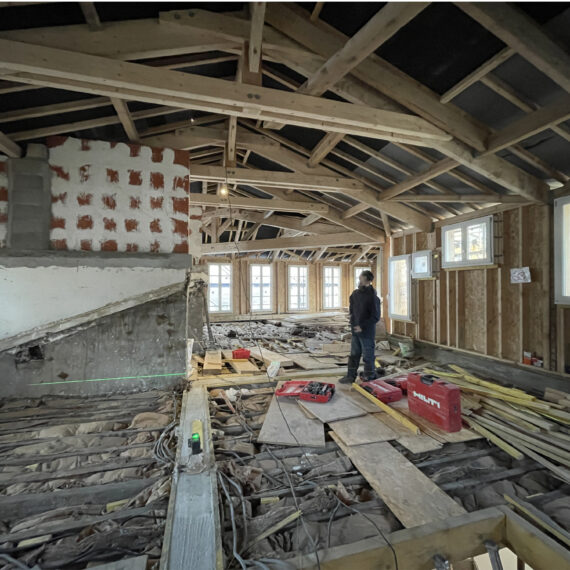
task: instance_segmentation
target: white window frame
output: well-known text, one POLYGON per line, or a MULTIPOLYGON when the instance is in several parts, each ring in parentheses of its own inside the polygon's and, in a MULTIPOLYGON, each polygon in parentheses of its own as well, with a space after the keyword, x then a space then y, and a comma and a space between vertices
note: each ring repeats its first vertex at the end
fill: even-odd
POLYGON ((406 255, 391 256, 388 261, 388 314, 391 319, 401 321, 412 322, 412 300, 411 277, 411 255, 405 254, 406 255), (392 272, 393 263, 397 262, 403 260, 405 260, 407 264, 407 284, 406 282, 408 303, 407 312, 404 314, 395 313, 393 309, 394 301, 395 297, 393 289, 393 270, 392 272))
POLYGON ((288 265, 288 307, 289 311, 307 311, 309 308, 309 279, 308 266, 304 265, 288 265), (291 277, 292 272, 297 272, 297 296, 296 294, 297 307, 293 307, 293 301, 291 277), (300 293, 302 288, 299 286, 301 270, 305 273, 305 279, 304 296, 300 293), (301 306, 300 300, 304 300, 303 306, 301 306))
POLYGON ((354 269, 355 289, 358 288, 359 284, 359 277, 362 272, 367 270, 371 272, 371 267, 367 266, 355 266, 354 269))
POLYGON ((411 274, 412 278, 421 279, 432 278, 432 250, 422 250, 412 253, 411 270, 411 274), (422 272, 416 272, 415 269, 416 259, 420 258, 427 258, 427 267, 426 271, 422 272))
POLYGON ((493 216, 491 215, 454 224, 447 225, 441 227, 442 259, 442 267, 451 269, 461 267, 493 265, 493 216), (486 224, 487 229, 486 242, 486 257, 482 259, 469 260, 467 254, 467 231, 470 226, 481 224, 482 223, 486 224), (446 244, 447 246, 446 233, 460 229, 462 234, 462 259, 457 261, 447 261, 446 244))
POLYGON ((273 304, 273 272, 271 264, 250 264, 250 304, 252 312, 271 312, 273 304), (253 276, 254 268, 259 268, 261 268, 260 275, 260 308, 254 308, 253 297, 253 276), (263 306, 263 289, 266 284, 263 277, 263 268, 268 266, 269 270, 269 304, 268 308, 263 306))
POLYGON ((554 199, 554 267, 555 289, 555 304, 570 305, 570 295, 565 295, 566 292, 570 292, 565 286, 565 274, 569 274, 570 268, 570 221, 568 224, 569 228, 565 228, 563 213, 564 206, 570 205, 570 196, 554 199))
POLYGON ((209 283, 208 290, 208 308, 209 312, 222 313, 231 313, 233 305, 233 276, 232 265, 228 263, 209 263, 208 268, 209 283), (229 268, 230 284, 229 309, 221 309, 222 287, 222 267, 226 267, 229 268), (212 306, 210 297, 212 289, 211 288, 212 276, 211 267, 218 267, 217 297, 217 303, 218 309, 212 306))
POLYGON ((341 279, 342 281, 341 268, 338 266, 323 266, 323 309, 337 309, 341 308, 342 304, 342 294, 341 279), (326 284, 327 280, 327 270, 331 270, 330 269, 334 270, 334 273, 338 273, 338 305, 327 305, 327 288, 326 284))

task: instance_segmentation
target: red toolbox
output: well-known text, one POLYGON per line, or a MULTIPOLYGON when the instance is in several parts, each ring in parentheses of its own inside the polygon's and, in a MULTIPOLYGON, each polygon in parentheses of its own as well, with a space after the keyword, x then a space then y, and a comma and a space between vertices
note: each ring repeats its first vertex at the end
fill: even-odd
POLYGON ((407 385, 408 399, 408 406, 410 411, 426 419, 448 432, 456 432, 461 430, 462 426, 461 411, 460 388, 433 375, 417 373, 409 373, 407 385))
POLYGON ((250 358, 250 350, 241 348, 242 349, 236 349, 232 351, 232 358, 238 360, 246 360, 250 358))
POLYGON ((288 381, 275 391, 275 395, 281 397, 299 397, 299 399, 307 401, 312 401, 320 403, 326 403, 332 398, 335 392, 335 385, 331 383, 327 383, 312 381, 288 381))
POLYGON ((405 375, 401 375, 388 378, 384 378, 384 381, 389 384, 397 387, 405 394, 407 391, 407 382, 408 378, 407 374, 403 374, 405 375))
POLYGON ((381 379, 378 379, 360 383, 360 386, 379 400, 385 403, 395 402, 401 400, 403 395, 402 391, 399 387, 392 385, 381 379))

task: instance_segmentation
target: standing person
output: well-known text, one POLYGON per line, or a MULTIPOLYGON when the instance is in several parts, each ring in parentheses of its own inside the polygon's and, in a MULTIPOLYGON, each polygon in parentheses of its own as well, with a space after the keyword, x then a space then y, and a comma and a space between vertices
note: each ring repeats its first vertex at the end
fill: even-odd
POLYGON ((375 334, 376 324, 380 319, 380 301, 372 284, 374 276, 370 270, 364 270, 359 277, 359 285, 350 296, 349 310, 352 335, 351 348, 347 373, 339 382, 348 384, 355 382, 361 357, 362 355, 364 363, 364 371, 363 376, 365 381, 376 379, 375 360, 375 334))

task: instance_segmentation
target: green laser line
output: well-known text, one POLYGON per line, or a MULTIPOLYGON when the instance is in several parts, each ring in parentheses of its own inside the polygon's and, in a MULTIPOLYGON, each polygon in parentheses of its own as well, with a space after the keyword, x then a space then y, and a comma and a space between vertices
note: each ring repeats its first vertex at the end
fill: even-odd
POLYGON ((124 377, 106 378, 93 379, 75 380, 69 380, 50 382, 43 382, 31 384, 29 385, 33 386, 39 386, 63 384, 72 383, 95 382, 105 381, 122 380, 130 379, 151 378, 156 377, 179 376, 183 376, 187 373, 183 372, 178 373, 156 374, 151 375, 129 376, 124 377))

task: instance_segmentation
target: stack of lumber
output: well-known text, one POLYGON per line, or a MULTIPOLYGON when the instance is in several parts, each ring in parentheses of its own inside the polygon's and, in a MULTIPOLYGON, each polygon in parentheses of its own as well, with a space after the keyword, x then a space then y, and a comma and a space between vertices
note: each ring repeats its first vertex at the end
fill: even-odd
POLYGON ((570 394, 548 389, 543 400, 516 388, 510 388, 478 378, 458 366, 450 365, 453 373, 436 370, 424 370, 445 378, 460 387, 462 394, 463 419, 472 429, 488 439, 516 459, 521 459, 526 456, 535 460, 561 479, 570 484, 570 409, 568 405, 570 394))

